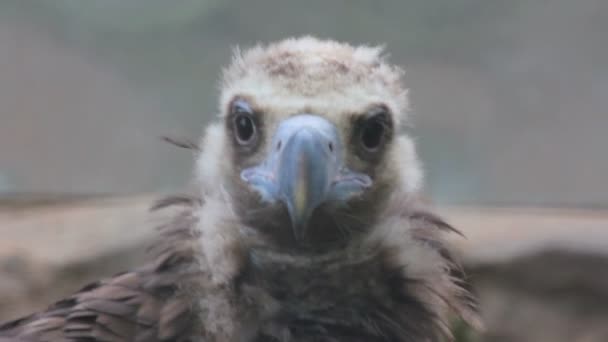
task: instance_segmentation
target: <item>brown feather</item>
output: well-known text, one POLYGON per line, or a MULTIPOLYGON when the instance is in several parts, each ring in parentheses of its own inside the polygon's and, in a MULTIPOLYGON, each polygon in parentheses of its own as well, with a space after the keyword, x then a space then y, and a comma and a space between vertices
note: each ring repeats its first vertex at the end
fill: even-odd
MULTIPOLYGON (((179 279, 185 264, 194 262, 193 253, 187 254, 178 244, 176 248, 171 248, 159 255, 148 265, 134 271, 120 274, 100 282, 89 284, 72 296, 52 305, 45 311, 17 320, 0 325, 0 341, 4 339, 30 341, 135 341, 186 341, 191 339, 194 313, 188 300, 179 291, 179 279)), ((189 229, 193 221, 186 224, 176 224, 181 220, 190 220, 189 211, 163 227, 166 231, 168 226, 189 229)))
POLYGON ((180 148, 189 149, 197 151, 200 151, 200 147, 195 143, 187 139, 183 138, 178 138, 172 137, 164 136, 163 135, 162 140, 180 148))

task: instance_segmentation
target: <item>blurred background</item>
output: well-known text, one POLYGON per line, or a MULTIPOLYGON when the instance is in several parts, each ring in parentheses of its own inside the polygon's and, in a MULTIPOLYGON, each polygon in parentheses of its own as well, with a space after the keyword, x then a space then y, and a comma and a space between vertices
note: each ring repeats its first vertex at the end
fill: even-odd
POLYGON ((608 341, 608 222, 608 110, 608 2, 604 0, 392 0, 378 1, 340 0, 278 1, 190 0, 4 0, 0 2, 0 321, 35 309, 81 286, 83 282, 136 264, 142 260, 142 246, 152 234, 142 219, 152 194, 183 190, 190 180, 193 156, 159 140, 164 135, 197 139, 206 123, 216 114, 219 69, 230 59, 231 48, 307 34, 357 43, 385 44, 391 61, 404 67, 412 103, 412 129, 427 171, 427 192, 470 238, 458 242, 480 295, 489 331, 465 338, 488 341, 608 341))

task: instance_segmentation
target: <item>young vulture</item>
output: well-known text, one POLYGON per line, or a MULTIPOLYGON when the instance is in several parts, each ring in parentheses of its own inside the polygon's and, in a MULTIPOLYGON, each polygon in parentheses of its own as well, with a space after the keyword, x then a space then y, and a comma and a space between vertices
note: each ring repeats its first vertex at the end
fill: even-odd
POLYGON ((422 208, 418 199, 422 176, 412 140, 402 129, 407 119, 408 102, 400 68, 387 64, 380 49, 306 37, 253 48, 243 53, 236 52, 230 66, 224 70, 218 119, 206 129, 196 167, 198 197, 175 197, 161 202, 159 207, 178 206, 178 214, 160 229, 161 237, 153 249, 153 260, 143 267, 89 285, 43 312, 0 325, 0 341, 285 341, 442 341, 451 339, 449 324, 452 317, 460 317, 474 325, 479 325, 472 298, 465 289, 463 274, 444 241, 444 234, 456 231, 433 213, 422 208))

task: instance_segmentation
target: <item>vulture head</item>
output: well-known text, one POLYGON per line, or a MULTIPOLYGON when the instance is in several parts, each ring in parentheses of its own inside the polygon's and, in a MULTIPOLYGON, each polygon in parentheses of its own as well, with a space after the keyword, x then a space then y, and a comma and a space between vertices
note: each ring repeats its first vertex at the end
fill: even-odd
POLYGON ((207 127, 197 155, 195 198, 175 197, 161 201, 157 207, 179 204, 181 209, 163 225, 150 262, 140 268, 94 283, 43 311, 0 326, 0 339, 31 341, 164 341, 291 342, 320 341, 435 342, 451 338, 449 321, 458 316, 475 326, 480 326, 472 296, 467 292, 464 274, 443 236, 457 231, 430 210, 419 199, 422 175, 411 137, 406 132, 408 103, 401 70, 385 61, 381 49, 303 37, 236 52, 222 79, 218 118, 207 127))
POLYGON ((331 41, 304 38, 287 40, 265 47, 257 47, 242 53, 236 52, 231 65, 224 71, 220 107, 220 120, 208 128, 202 145, 203 151, 198 160, 198 176, 207 195, 227 196, 241 222, 257 230, 280 248, 295 251, 326 251, 341 248, 371 231, 391 201, 403 203, 415 195, 421 183, 421 172, 411 138, 401 129, 407 120, 407 92, 401 81, 402 70, 386 63, 379 48, 356 47, 331 41))

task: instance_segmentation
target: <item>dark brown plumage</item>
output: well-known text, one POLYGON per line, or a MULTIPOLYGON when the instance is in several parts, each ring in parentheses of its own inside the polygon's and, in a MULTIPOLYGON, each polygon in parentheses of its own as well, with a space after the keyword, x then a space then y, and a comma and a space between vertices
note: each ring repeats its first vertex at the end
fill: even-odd
POLYGON ((419 167, 410 139, 398 129, 407 107, 399 70, 384 63, 377 49, 302 38, 251 50, 244 55, 237 54, 231 67, 225 71, 220 123, 210 125, 200 150, 196 144, 169 141, 199 152, 197 172, 200 195, 169 197, 158 202, 153 209, 178 208, 174 217, 160 227, 160 238, 151 251, 151 261, 142 267, 87 286, 44 311, 0 325, 0 341, 294 341, 440 341, 450 338, 449 321, 451 315, 459 316, 478 327, 473 297, 466 290, 466 278, 442 235, 458 231, 418 202, 419 167), (290 161, 293 153, 301 158, 290 161))
MULTIPOLYGON (((136 270, 115 275, 111 278, 87 285, 75 294, 52 305, 45 311, 0 325, 0 337, 26 341, 188 341, 187 336, 192 336, 194 324, 190 301, 178 290, 180 282, 187 283, 188 279, 196 276, 200 272, 195 268, 193 251, 185 248, 188 240, 191 239, 193 218, 187 211, 176 217, 171 223, 161 227, 162 238, 154 248, 156 256, 150 264, 136 270)), ((191 203, 181 202, 189 208, 191 203)))

